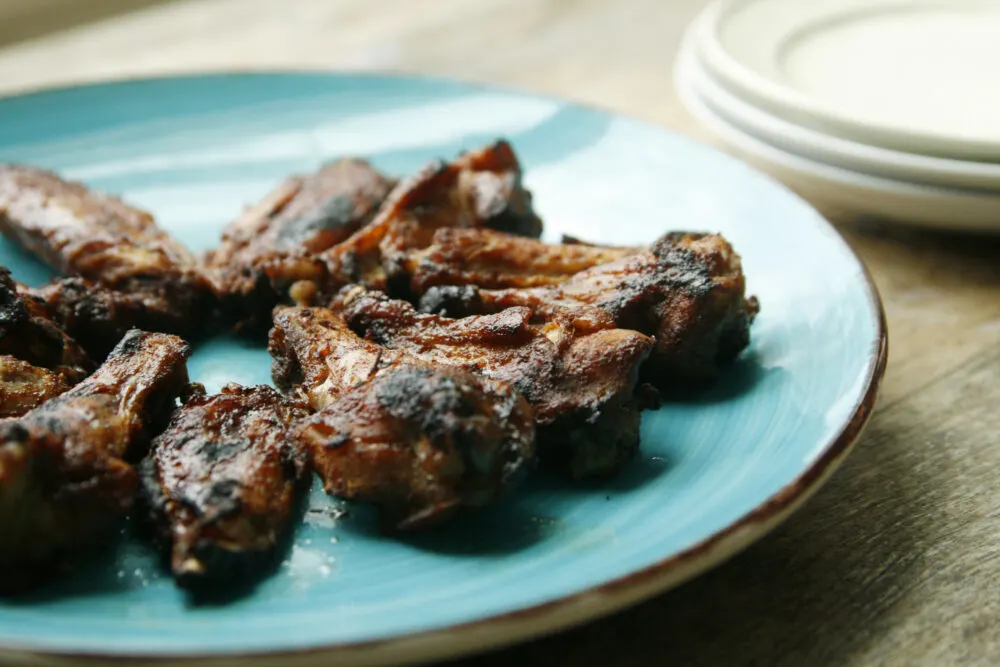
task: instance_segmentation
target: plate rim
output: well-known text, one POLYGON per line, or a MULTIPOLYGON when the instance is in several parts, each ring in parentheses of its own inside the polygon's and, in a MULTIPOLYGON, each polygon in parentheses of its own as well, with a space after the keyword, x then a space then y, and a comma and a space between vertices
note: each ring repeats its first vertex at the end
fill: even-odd
MULTIPOLYGON (((372 640, 318 645, 310 647, 245 651, 144 652, 133 649, 112 651, 48 648, 0 641, 0 657, 16 660, 56 660, 56 664, 103 664, 107 661, 123 664, 152 661, 159 665, 206 666, 239 661, 257 665, 277 660, 282 665, 326 664, 331 658, 344 667, 365 667, 390 664, 404 665, 465 656, 515 644, 598 619, 660 594, 721 564, 770 532, 803 505, 837 469, 859 438, 873 413, 888 361, 888 330, 884 306, 877 286, 866 264, 820 212, 781 182, 763 172, 745 167, 814 213, 813 223, 856 262, 865 291, 866 304, 874 323, 873 341, 868 356, 862 391, 849 416, 807 467, 772 495, 728 525, 684 549, 643 568, 579 592, 497 615, 435 629, 372 640)), ((169 81, 182 81, 228 77, 309 76, 334 80, 339 78, 416 79, 439 85, 461 85, 471 89, 548 101, 625 118, 649 130, 677 135, 724 160, 739 160, 668 126, 608 107, 501 84, 388 69, 374 70, 315 68, 254 67, 198 70, 151 75, 101 78, 69 84, 46 85, 0 96, 0 104, 63 91, 169 81)))
POLYGON ((952 134, 943 134, 871 121, 861 120, 826 106, 810 97, 767 77, 742 63, 729 53, 719 37, 720 28, 728 15, 759 0, 714 0, 697 17, 705 19, 698 34, 697 47, 708 69, 730 88, 772 112, 781 112, 801 124, 821 132, 829 132, 843 138, 902 152, 973 161, 996 162, 1000 157, 1000 140, 977 140, 952 134))
MULTIPOLYGON (((888 194, 896 198, 920 199, 924 201, 943 198, 975 205, 975 214, 950 212, 950 217, 944 218, 938 213, 928 213, 925 209, 916 214, 901 215, 896 205, 867 204, 868 208, 848 206, 848 210, 884 218, 912 228, 936 229, 979 234, 994 234, 1000 231, 994 209, 1000 206, 1000 192, 972 189, 962 189, 940 184, 927 184, 854 170, 798 153, 772 143, 725 117, 704 98, 697 84, 696 53, 682 46, 674 71, 674 77, 681 100, 690 115, 700 122, 720 141, 762 171, 780 182, 777 171, 826 183, 888 194)), ((840 200, 824 196, 823 203, 845 206, 840 200)), ((800 191, 819 192, 812 187, 801 187, 800 191)))

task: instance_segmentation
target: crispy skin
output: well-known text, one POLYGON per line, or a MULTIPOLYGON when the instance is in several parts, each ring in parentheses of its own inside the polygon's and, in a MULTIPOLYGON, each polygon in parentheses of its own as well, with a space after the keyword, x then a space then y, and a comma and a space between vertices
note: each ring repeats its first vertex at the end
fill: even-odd
POLYGON ((558 317, 540 326, 533 323, 534 312, 529 308, 511 308, 492 314, 455 320, 417 312, 410 304, 359 288, 347 288, 338 297, 333 304, 356 333, 382 345, 433 363, 456 365, 491 378, 507 381, 523 393, 533 408, 538 427, 539 456, 567 467, 576 478, 614 473, 638 449, 640 413, 646 398, 637 394, 638 370, 649 354, 654 341, 637 331, 609 328, 584 333, 558 317))
POLYGON ((420 309, 425 312, 440 313, 455 317, 501 311, 514 306, 530 307, 542 321, 571 320, 576 328, 589 331, 614 327, 633 329, 655 337, 657 344, 643 370, 643 378, 668 393, 694 386, 703 386, 717 379, 724 367, 749 345, 749 328, 759 308, 756 299, 745 297, 745 281, 739 256, 722 236, 712 234, 674 233, 661 238, 649 250, 580 272, 561 284, 543 288, 492 290, 480 290, 472 286, 432 288, 421 300, 420 309))
POLYGON ((403 270, 410 275, 410 292, 419 296, 432 287, 442 285, 475 285, 485 289, 536 287, 562 283, 578 272, 641 252, 638 248, 597 246, 578 243, 568 244, 549 244, 535 239, 516 236, 481 228, 442 228, 435 232, 432 243, 426 248, 409 253, 402 262, 403 270))
POLYGON ((252 327, 270 323, 271 310, 275 304, 294 302, 296 295, 292 287, 304 282, 323 287, 328 281, 325 264, 317 255, 342 242, 359 229, 370 222, 395 183, 360 159, 342 159, 324 165, 315 173, 305 176, 294 176, 281 183, 258 204, 248 210, 224 231, 220 247, 206 255, 206 262, 225 309, 252 327))
POLYGON ((28 587, 66 559, 93 546, 124 517, 131 505, 137 486, 137 473, 128 461, 138 460, 152 436, 165 424, 178 396, 187 384, 186 359, 189 350, 183 341, 173 336, 135 331, 130 332, 94 374, 63 394, 18 418, 0 421, 0 591, 9 592, 28 587))
POLYGON ((374 221, 347 240, 324 253, 332 283, 319 292, 327 297, 346 284, 357 283, 374 288, 406 291, 408 278, 405 264, 408 254, 431 245, 434 234, 438 229, 484 227, 519 235, 537 237, 543 225, 531 207, 531 193, 522 186, 520 166, 511 146, 502 140, 459 156, 450 163, 434 162, 396 187, 382 206, 374 221))
POLYGON ((71 385, 84 378, 95 367, 91 359, 81 346, 50 319, 50 314, 43 302, 22 290, 12 279, 8 270, 0 266, 0 354, 13 356, 32 365, 61 373, 71 385))
POLYGON ((26 166, 0 165, 0 231, 60 273, 83 278, 105 287, 141 298, 146 309, 164 319, 156 329, 187 336, 200 332, 207 323, 214 303, 209 283, 188 251, 157 226, 151 215, 110 196, 88 190, 81 184, 63 180, 54 173, 26 166))
POLYGON ((475 508, 496 501, 518 483, 533 459, 535 434, 531 408, 517 391, 507 383, 476 376, 457 368, 431 365, 357 337, 340 317, 326 309, 278 308, 269 348, 274 357, 273 374, 277 385, 303 395, 318 412, 299 431, 299 442, 311 453, 313 464, 329 493, 378 505, 385 527, 396 530, 414 530, 439 523, 464 508, 475 508))
POLYGON ((151 454, 142 464, 143 498, 164 545, 169 549, 171 571, 182 586, 198 589, 226 584, 256 576, 278 552, 278 545, 291 528, 296 502, 308 479, 306 461, 289 439, 290 425, 309 414, 304 404, 289 401, 268 386, 246 388, 231 384, 214 396, 195 396, 175 412, 166 430, 154 440, 151 454))
POLYGON ((375 378, 351 390, 306 422, 298 437, 312 454, 314 465, 330 494, 376 504, 379 508, 384 525, 391 530, 418 530, 441 522, 460 509, 481 507, 497 500, 519 480, 533 454, 534 426, 528 404, 509 384, 486 382, 460 369, 402 363, 377 374, 375 378))
POLYGON ((65 278, 39 288, 18 287, 20 292, 25 298, 33 299, 50 319, 81 345, 92 359, 103 360, 130 329, 178 331, 190 328, 178 312, 173 311, 165 306, 151 308, 149 297, 141 294, 133 295, 106 288, 80 278, 65 278))
POLYGON ((47 369, 37 367, 11 356, 0 354, 0 419, 19 417, 50 399, 63 393, 69 389, 69 385, 63 375, 47 369))

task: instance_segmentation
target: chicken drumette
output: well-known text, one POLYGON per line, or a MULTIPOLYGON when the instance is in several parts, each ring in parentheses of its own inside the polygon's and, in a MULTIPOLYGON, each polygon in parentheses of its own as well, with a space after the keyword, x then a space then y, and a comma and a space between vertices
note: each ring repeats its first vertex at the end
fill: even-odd
POLYGON ((304 404, 287 400, 269 386, 247 388, 230 385, 214 396, 193 396, 175 412, 167 429, 154 440, 151 454, 142 464, 143 498, 159 537, 168 551, 171 570, 181 586, 202 589, 249 579, 268 565, 291 526, 296 502, 307 481, 306 460, 290 439, 291 427, 310 412, 304 404))
POLYGON ((68 391, 15 419, 0 420, 0 591, 10 592, 28 587, 64 560, 89 549, 124 517, 132 504, 139 477, 130 462, 140 458, 151 437, 163 427, 188 381, 186 368, 187 346, 177 337, 134 330, 128 333, 96 372, 68 391))
POLYGON ((67 181, 48 171, 17 165, 0 165, 0 232, 18 243, 57 271, 127 295, 145 310, 147 322, 156 323, 149 329, 189 336, 201 332, 209 321, 214 299, 209 283, 189 252, 157 226, 151 215, 116 198, 89 190, 81 184, 67 181))
POLYGON ((13 281, 8 270, 0 266, 0 354, 14 357, 34 366, 54 371, 63 376, 70 385, 77 382, 95 368, 92 360, 81 346, 52 321, 51 314, 40 299, 23 291, 21 287, 13 281))
POLYGON ((330 494, 377 504, 384 523, 389 529, 410 530, 438 523, 462 508, 474 508, 494 502, 519 482, 533 458, 535 435, 531 409, 521 395, 507 383, 479 377, 457 368, 431 365, 357 337, 335 313, 325 309, 279 308, 269 346, 274 359, 274 378, 279 387, 301 394, 318 412, 298 430, 299 441, 312 455, 313 464, 330 494))
POLYGON ((323 288, 329 281, 325 263, 317 256, 345 240, 356 231, 370 222, 395 183, 362 160, 341 159, 322 166, 318 171, 307 176, 295 176, 285 180, 259 203, 249 209, 224 231, 220 247, 207 255, 206 263, 225 309, 245 325, 254 328, 270 325, 270 310, 275 304, 292 302, 304 285, 323 288))
POLYGON ((432 363, 457 366, 488 377, 508 382, 522 392, 533 408, 538 430, 538 456, 570 470, 575 477, 601 476, 615 472, 638 449, 640 412, 648 404, 648 395, 637 385, 640 366, 649 355, 653 342, 647 335, 631 330, 608 328, 584 332, 559 318, 537 325, 531 308, 515 307, 487 315, 454 319, 419 313, 407 302, 387 298, 384 294, 355 287, 345 289, 332 303, 354 332, 386 347, 432 363))
POLYGON ((529 307, 539 321, 568 321, 580 330, 591 331, 615 327, 637 330, 655 337, 656 345, 643 369, 643 378, 668 393, 691 386, 700 386, 715 380, 723 368, 749 344, 749 328, 758 309, 757 299, 745 297, 745 281, 739 256, 722 236, 712 234, 674 233, 659 239, 650 249, 579 272, 559 284, 539 288, 484 290, 472 285, 439 287, 429 290, 420 301, 421 311, 458 317, 502 311, 512 307, 529 307))

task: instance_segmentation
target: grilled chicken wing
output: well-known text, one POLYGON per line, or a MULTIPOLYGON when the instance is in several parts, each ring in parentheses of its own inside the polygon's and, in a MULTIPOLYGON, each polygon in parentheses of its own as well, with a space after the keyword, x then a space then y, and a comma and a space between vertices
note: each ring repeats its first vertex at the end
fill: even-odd
POLYGON ((723 237, 711 234, 677 233, 664 236, 648 250, 580 272, 560 285, 528 289, 482 290, 472 286, 435 287, 422 297, 420 310, 454 317, 502 311, 514 306, 530 307, 541 320, 567 320, 585 331, 615 327, 633 329, 654 336, 657 344, 643 370, 643 378, 665 391, 693 385, 702 385, 717 379, 723 366, 734 359, 749 343, 749 328, 758 309, 757 299, 745 297, 745 281, 739 257, 723 237))
POLYGON ((291 303, 297 296, 293 287, 310 283, 323 287, 328 281, 325 264, 317 255, 342 242, 359 229, 369 223, 395 183, 362 160, 342 159, 322 166, 314 175, 290 177, 225 230, 220 247, 207 255, 206 262, 226 309, 252 327, 270 323, 271 308, 278 303, 291 303))
POLYGON ((12 279, 8 270, 0 266, 0 355, 10 355, 35 366, 55 371, 62 375, 72 384, 84 378, 94 367, 92 360, 80 345, 53 322, 43 302, 29 294, 23 293, 21 289, 12 279))
POLYGON ((536 239, 521 237, 481 228, 444 228, 436 230, 431 244, 425 248, 409 253, 401 262, 403 270, 410 276, 410 292, 419 296, 433 286, 444 285, 475 285, 485 289, 535 287, 557 284, 564 282, 578 272, 638 253, 641 248, 595 246, 580 243, 566 244, 549 244, 536 239))
POLYGON ((49 171, 16 165, 0 165, 0 231, 58 271, 140 298, 151 317, 162 316, 161 325, 154 328, 186 336, 199 332, 206 325, 213 303, 210 286, 190 253, 158 227, 150 214, 130 206, 116 198, 88 190, 82 184, 65 181, 49 171))
POLYGON ((638 449, 640 413, 647 399, 637 389, 639 369, 652 349, 653 339, 636 331, 611 328, 584 333, 558 318, 540 325, 533 323, 534 313, 530 308, 511 308, 492 314, 455 320, 417 312, 410 304, 359 288, 346 288, 333 303, 353 330, 379 344, 433 363, 459 366, 491 378, 507 381, 523 393, 535 411, 540 456, 568 468, 576 478, 614 473, 638 449))
POLYGON ((478 507, 496 501, 518 482, 533 459, 535 435, 531 409, 521 395, 507 383, 475 376, 458 368, 432 365, 356 337, 339 316, 326 309, 278 308, 269 348, 274 358, 274 379, 280 387, 301 392, 318 412, 306 421, 298 434, 329 494, 377 504, 386 527, 408 531, 441 522, 460 509, 478 507))
MULTIPOLYGON (((156 304, 156 299, 147 294, 116 291, 80 278, 65 278, 38 288, 18 287, 25 297, 33 299, 51 320, 81 345, 92 359, 103 360, 129 330, 135 328, 148 331, 183 331, 192 329, 192 325, 186 319, 195 315, 172 309, 165 303, 156 304)), ((197 313, 197 317, 206 318, 208 313, 197 313)))
POLYGON ((507 142, 500 141, 466 153, 450 163, 434 162, 398 185, 381 208, 374 221, 347 240, 324 253, 333 284, 321 292, 328 296, 336 289, 352 282, 380 289, 397 287, 406 290, 406 259, 408 255, 431 244, 435 232, 442 228, 484 227, 519 235, 537 237, 541 232, 542 223, 531 207, 531 193, 521 185, 521 168, 511 146, 507 142))
POLYGON ((137 486, 137 472, 128 462, 139 458, 150 438, 166 423, 175 401, 188 382, 185 362, 189 348, 177 337, 132 330, 94 374, 66 392, 20 417, 0 422, 0 592, 26 588, 61 561, 87 549, 114 527, 130 508, 137 486))
POLYGON ((14 357, 0 354, 0 420, 7 418, 18 417, 37 407, 46 401, 67 391, 70 387, 64 376, 51 370, 37 367, 14 357))
POLYGON ((297 499, 308 480, 306 462, 289 438, 292 424, 310 413, 304 405, 287 400, 268 386, 245 388, 230 384, 218 395, 191 397, 173 416, 167 429, 154 440, 151 454, 142 464, 143 497, 164 544, 169 548, 171 570, 180 585, 195 588, 212 587, 253 576, 275 556, 279 544, 290 528, 297 499))

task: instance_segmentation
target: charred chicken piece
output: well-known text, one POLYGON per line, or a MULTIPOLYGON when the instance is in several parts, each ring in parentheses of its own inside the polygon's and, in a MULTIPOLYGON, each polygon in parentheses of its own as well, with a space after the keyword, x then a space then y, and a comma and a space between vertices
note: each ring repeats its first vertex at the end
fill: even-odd
POLYGON ((451 163, 435 162, 399 184, 384 203, 374 221, 346 241, 324 253, 332 284, 321 290, 327 297, 346 284, 358 283, 378 289, 392 288, 407 289, 406 258, 412 252, 429 246, 437 229, 483 227, 523 236, 538 237, 543 226, 531 206, 531 194, 521 184, 521 169, 514 151, 507 142, 499 141, 460 156, 451 163))
POLYGON ((745 297, 745 281, 739 257, 722 235, 677 233, 660 238, 649 250, 580 272, 561 284, 543 288, 484 290, 471 286, 440 287, 431 290, 420 300, 421 311, 459 316, 496 312, 515 306, 530 307, 542 321, 572 321, 575 327, 586 331, 614 327, 634 329, 655 337, 657 343, 643 370, 643 378, 665 392, 708 384, 717 378, 724 367, 749 345, 749 328, 758 310, 757 299, 745 297))
POLYGON ((439 523, 463 508, 477 508, 494 502, 519 481, 533 455, 534 426, 529 405, 509 384, 483 380, 459 369, 401 362, 377 374, 372 380, 352 389, 307 421, 298 436, 308 451, 328 493, 378 505, 384 526, 392 530, 415 530, 439 523))
POLYGON ((0 419, 19 417, 50 399, 63 393, 69 389, 69 385, 63 375, 47 369, 37 367, 11 356, 0 355, 0 419))
POLYGON ((209 283, 188 251, 157 226, 151 214, 128 205, 116 198, 89 190, 81 184, 63 180, 54 173, 26 166, 0 165, 0 231, 59 272, 84 279, 123 293, 140 296, 151 317, 162 316, 162 324, 155 328, 186 336, 200 332, 206 323, 214 303, 209 283))
MULTIPOLYGON (((129 330, 134 328, 150 331, 182 331, 191 329, 191 323, 184 321, 193 314, 174 310, 154 296, 143 293, 126 293, 110 289, 80 278, 65 278, 39 288, 18 287, 21 293, 39 305, 50 319, 81 345, 92 359, 103 360, 129 330)), ((198 313, 198 317, 206 317, 207 313, 198 313)))
POLYGON ((130 463, 141 457, 150 439, 166 424, 178 396, 187 385, 186 359, 189 348, 177 337, 132 330, 95 373, 65 393, 46 402, 21 417, 0 422, 0 591, 11 592, 30 586, 68 558, 89 549, 114 528, 130 509, 137 487, 137 473, 130 463))
POLYGON ((296 502, 308 479, 306 461, 291 442, 290 433, 293 424, 310 413, 304 405, 287 400, 269 386, 245 387, 230 384, 217 395, 192 397, 173 416, 167 429, 154 440, 151 455, 142 463, 142 495, 161 539, 169 551, 170 567, 179 585, 194 589, 210 589, 256 576, 278 554, 278 546, 290 530, 296 502))
POLYGON ((0 266, 0 355, 9 355, 35 366, 51 370, 63 375, 70 384, 75 384, 95 368, 91 359, 81 346, 50 319, 50 314, 41 300, 23 292, 21 287, 14 282, 8 270, 0 266))
POLYGON ((458 366, 509 383, 523 393, 533 408, 538 429, 539 456, 566 468, 576 477, 600 476, 616 472, 638 449, 640 414, 648 399, 637 388, 640 365, 648 358, 654 340, 639 332, 611 327, 585 333, 558 318, 540 325, 534 323, 534 312, 529 308, 511 308, 490 315, 474 316, 456 320, 417 312, 410 304, 358 287, 345 289, 333 303, 355 333, 385 346, 433 363, 458 366))
POLYGON ((475 285, 485 289, 537 287, 562 283, 580 271, 636 254, 643 249, 623 247, 606 247, 582 244, 549 244, 536 239, 521 237, 481 228, 443 228, 436 231, 429 247, 409 253, 402 262, 403 269, 410 277, 410 292, 418 296, 432 287, 442 285, 475 285))
POLYGON ((318 412, 304 423, 298 436, 330 494, 376 504, 386 528, 401 530, 419 529, 441 522, 461 509, 480 507, 500 498, 520 481, 533 459, 535 435, 531 409, 520 394, 507 383, 476 376, 457 368, 432 365, 357 337, 335 313, 325 309, 282 308, 277 310, 270 343, 275 381, 280 386, 305 396, 318 412))
POLYGON ((252 328, 270 324, 271 309, 278 303, 291 303, 303 297, 295 292, 309 284, 323 287, 327 282, 326 264, 316 256, 343 241, 370 222, 395 183, 360 159, 342 159, 327 164, 311 175, 291 177, 280 184, 257 205, 249 209, 224 231, 220 247, 207 255, 206 263, 225 308, 252 328))

